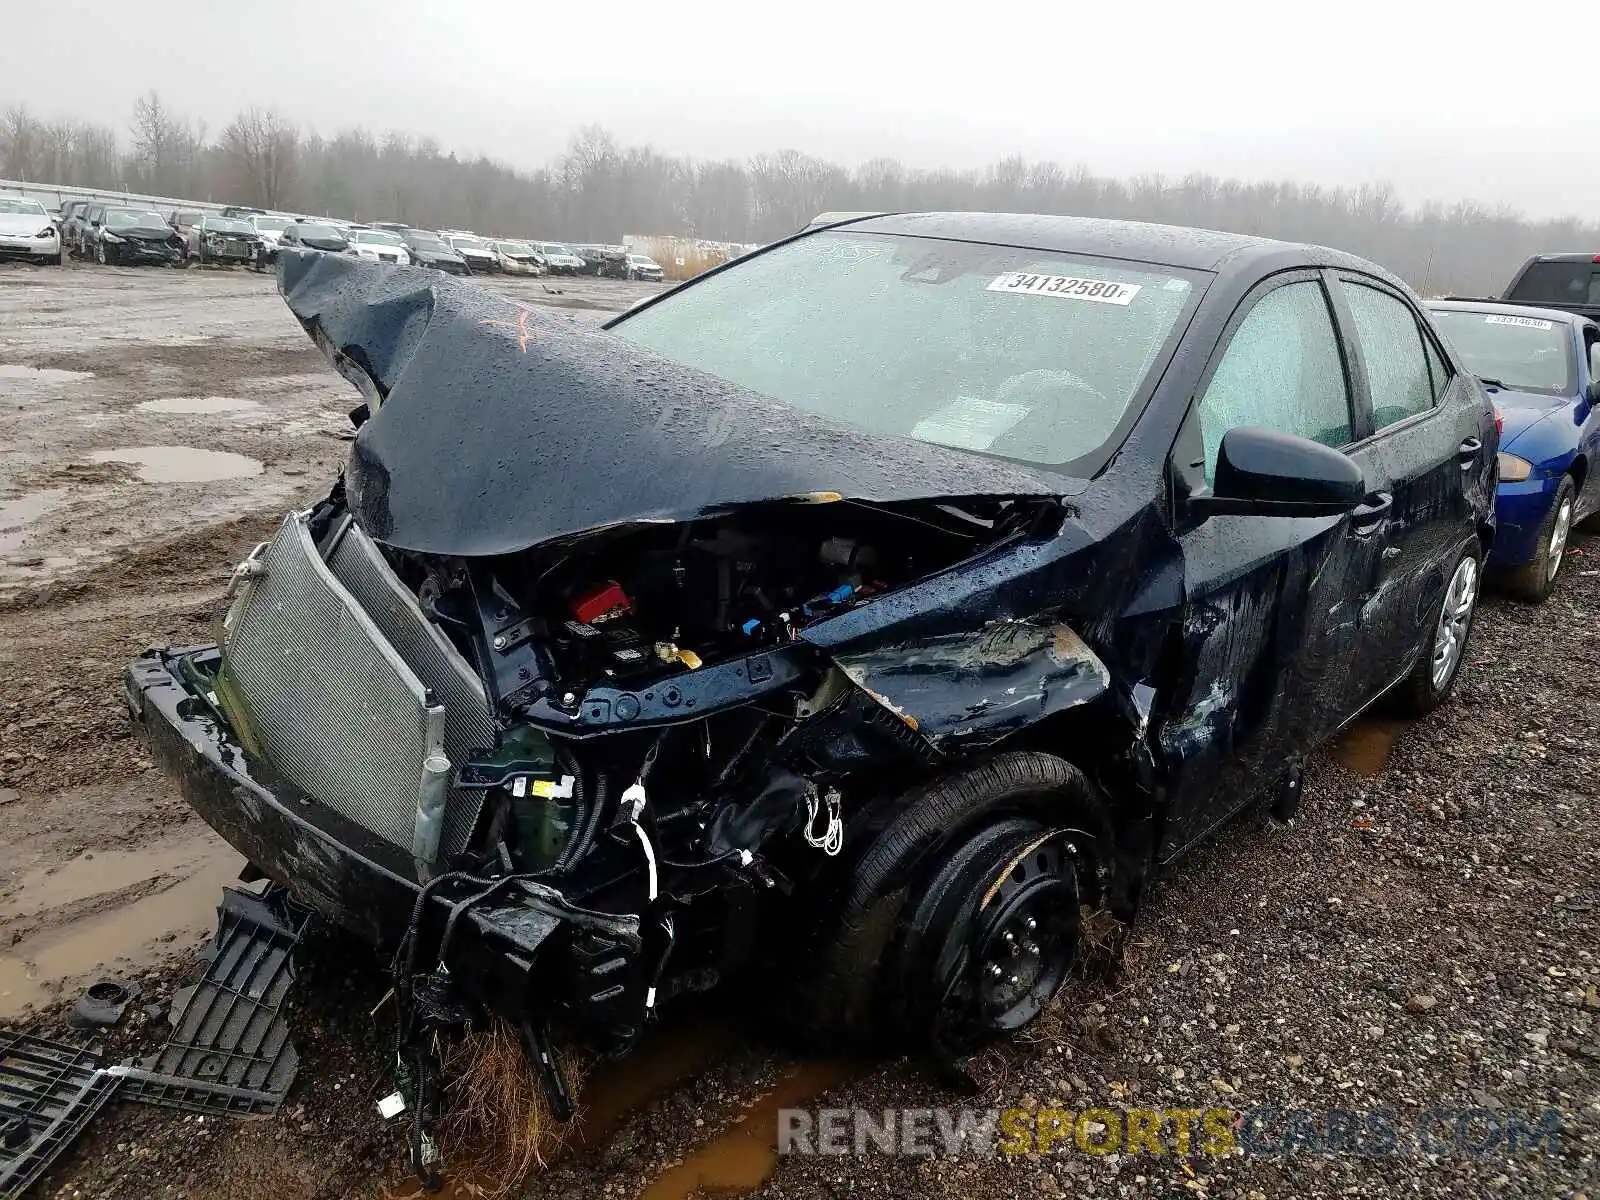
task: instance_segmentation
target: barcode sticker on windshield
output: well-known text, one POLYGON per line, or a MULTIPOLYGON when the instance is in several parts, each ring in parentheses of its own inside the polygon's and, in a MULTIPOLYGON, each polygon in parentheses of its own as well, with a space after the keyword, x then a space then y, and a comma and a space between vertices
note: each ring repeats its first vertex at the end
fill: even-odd
POLYGON ((985 289, 990 291, 1052 296, 1127 306, 1141 289, 1139 285, 1080 277, 1022 272, 1009 272, 996 278, 985 289))
POLYGON ((1495 315, 1489 315, 1485 317, 1485 324, 1507 325, 1548 330, 1553 327, 1553 322, 1548 320, 1531 318, 1519 316, 1495 315))

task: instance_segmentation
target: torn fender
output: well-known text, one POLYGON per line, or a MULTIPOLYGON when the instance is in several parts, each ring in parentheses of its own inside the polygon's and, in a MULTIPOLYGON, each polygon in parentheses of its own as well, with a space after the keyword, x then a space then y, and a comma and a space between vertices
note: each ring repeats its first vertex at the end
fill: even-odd
POLYGON ((1111 680, 1105 664, 1069 625, 1045 619, 991 621, 975 631, 936 635, 914 641, 878 645, 868 650, 835 652, 836 662, 857 685, 920 733, 941 753, 966 753, 982 749, 1053 714, 1094 701, 1108 690, 1111 680))

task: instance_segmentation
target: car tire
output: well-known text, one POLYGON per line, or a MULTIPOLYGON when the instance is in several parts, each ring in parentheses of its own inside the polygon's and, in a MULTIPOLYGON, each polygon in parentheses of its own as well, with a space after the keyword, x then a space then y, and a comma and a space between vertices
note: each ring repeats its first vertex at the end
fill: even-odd
POLYGON ((97 264, 104 266, 110 265, 110 257, 103 241, 96 241, 94 248, 94 258, 97 264))
POLYGON ((1394 690, 1392 697, 1404 715, 1421 717, 1437 709, 1450 696, 1466 657, 1467 647, 1482 587, 1482 552, 1475 546, 1460 554, 1446 580, 1437 606, 1424 626, 1426 637, 1410 674, 1394 690))
POLYGON ((1522 566, 1504 571, 1501 581, 1508 592, 1525 603, 1541 604, 1552 592, 1566 551, 1573 525, 1572 519, 1576 504, 1576 489, 1572 476, 1563 476, 1537 536, 1538 549, 1533 560, 1522 566))
MULTIPOLYGON (((1008 880, 1006 867, 1023 847, 1070 821, 1093 798, 1095 787, 1078 768, 1050 754, 1019 751, 943 774, 900 799, 893 814, 848 865, 838 909, 819 948, 814 972, 801 992, 801 1019, 818 1040, 920 1046, 935 1042, 973 1044, 1003 1031, 977 1023, 955 1033, 945 1007, 951 951, 972 928, 977 899, 1008 880)), ((1075 864, 1068 858, 1052 890, 1076 893, 1075 864)), ((1076 953, 1076 900, 1070 906, 1072 943, 1060 948, 1068 960, 1076 953)), ((1052 966, 1051 992, 1065 980, 1063 964, 1052 966)))

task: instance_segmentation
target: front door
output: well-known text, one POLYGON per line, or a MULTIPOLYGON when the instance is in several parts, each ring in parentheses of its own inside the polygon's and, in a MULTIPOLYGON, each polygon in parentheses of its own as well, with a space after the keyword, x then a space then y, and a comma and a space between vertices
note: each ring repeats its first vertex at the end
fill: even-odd
MULTIPOLYGON (((1277 779, 1342 722, 1355 703, 1349 660, 1360 605, 1374 575, 1376 550, 1370 539, 1356 534, 1351 517, 1303 518, 1217 514, 1176 532, 1183 556, 1186 594, 1182 625, 1168 654, 1173 679, 1157 697, 1156 745, 1169 786, 1164 858, 1197 839, 1277 779)), ((1239 426, 1274 429, 1343 449, 1359 437, 1346 360, 1321 276, 1309 271, 1273 277, 1245 298, 1209 368, 1174 452, 1174 477, 1208 487, 1223 434, 1239 426)))

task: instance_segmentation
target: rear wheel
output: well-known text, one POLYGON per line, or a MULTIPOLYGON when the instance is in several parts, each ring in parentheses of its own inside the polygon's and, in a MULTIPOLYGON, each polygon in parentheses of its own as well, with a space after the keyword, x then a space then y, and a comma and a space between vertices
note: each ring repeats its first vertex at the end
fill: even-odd
POLYGON ((1563 476, 1538 535, 1538 550, 1532 562, 1504 573, 1504 583, 1515 596, 1529 603, 1542 603, 1550 595, 1563 560, 1571 530, 1577 490, 1571 476, 1563 476))
POLYGON ((1428 638, 1410 675, 1394 691, 1395 700, 1410 715, 1421 716, 1431 712, 1444 702, 1453 688, 1463 662, 1481 588, 1481 562, 1479 553, 1475 548, 1463 553, 1456 563, 1446 584, 1438 612, 1428 627, 1428 638))

